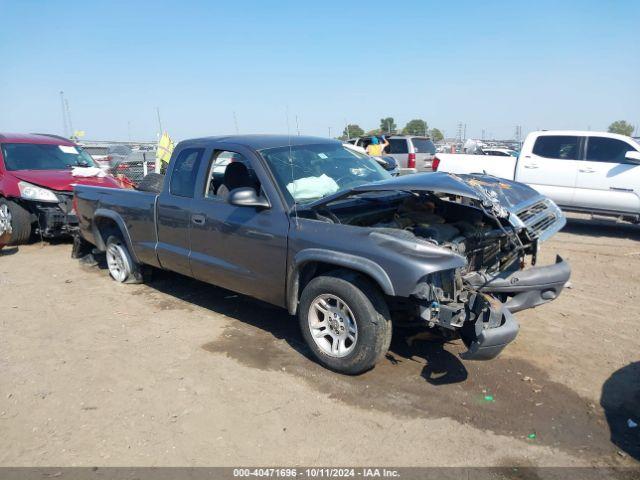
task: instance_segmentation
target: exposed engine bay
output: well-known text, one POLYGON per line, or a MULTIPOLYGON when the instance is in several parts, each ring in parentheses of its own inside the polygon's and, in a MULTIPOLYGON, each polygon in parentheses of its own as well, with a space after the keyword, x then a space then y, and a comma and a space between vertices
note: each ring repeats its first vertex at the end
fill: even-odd
MULTIPOLYGON (((525 269, 525 259, 529 254, 531 265, 535 264, 538 241, 529 226, 509 212, 497 210, 479 200, 453 194, 424 191, 407 191, 372 195, 360 195, 338 202, 325 204, 314 209, 316 219, 334 223, 369 228, 373 234, 381 234, 413 243, 424 243, 451 251, 466 259, 466 265, 456 268, 434 271, 417 284, 409 302, 400 302, 399 308, 408 318, 439 329, 447 335, 460 336, 469 349, 462 357, 476 359, 491 358, 516 336, 518 325, 511 314, 516 311, 545 303, 555 298, 560 293, 569 275, 568 265, 559 259, 557 266, 525 269), (537 288, 541 277, 545 279, 544 288, 537 288), (550 276, 546 268, 554 269, 550 276)), ((542 203, 535 203, 537 209, 544 209, 542 203)))
POLYGON ((318 213, 327 220, 343 224, 374 228, 392 235, 426 242, 449 249, 467 259, 468 265, 466 272, 479 271, 491 273, 505 270, 522 260, 525 254, 533 250, 524 245, 531 243, 522 232, 518 232, 504 220, 498 218, 476 201, 460 197, 421 192, 413 194, 405 193, 393 196, 382 201, 366 198, 349 206, 325 207, 318 213))
POLYGON ((424 273, 414 282, 411 293, 387 299, 393 312, 406 322, 422 324, 439 330, 447 336, 460 337, 469 349, 460 356, 471 359, 486 359, 495 357, 517 334, 519 327, 513 316, 515 312, 547 303, 559 295, 570 276, 570 266, 558 256, 554 265, 535 266, 539 243, 557 232, 567 222, 556 204, 524 185, 488 176, 467 175, 461 176, 433 173, 400 178, 385 183, 365 185, 319 200, 300 213, 306 217, 325 222, 366 229, 366 235, 391 255, 401 255, 424 266, 424 273))

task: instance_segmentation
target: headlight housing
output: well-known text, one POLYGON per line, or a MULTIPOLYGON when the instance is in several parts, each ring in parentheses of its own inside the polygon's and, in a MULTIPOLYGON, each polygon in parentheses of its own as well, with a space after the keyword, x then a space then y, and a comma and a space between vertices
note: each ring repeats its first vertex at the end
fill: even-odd
POLYGON ((28 183, 29 182, 19 181, 18 186, 20 191, 21 197, 26 200, 31 200, 36 201, 58 203, 59 201, 58 197, 50 190, 28 183))

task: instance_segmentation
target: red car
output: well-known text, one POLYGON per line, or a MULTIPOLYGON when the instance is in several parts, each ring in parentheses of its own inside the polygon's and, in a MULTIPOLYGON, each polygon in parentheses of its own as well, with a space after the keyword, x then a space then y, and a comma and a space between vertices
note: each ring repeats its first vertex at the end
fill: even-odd
POLYGON ((26 242, 34 234, 46 238, 51 238, 68 235, 77 228, 78 222, 72 202, 74 185, 78 184, 117 188, 122 188, 121 182, 110 175, 84 177, 74 176, 71 171, 75 167, 97 167, 90 155, 68 139, 54 135, 38 134, 0 134, 0 248, 7 244, 18 244, 26 242))

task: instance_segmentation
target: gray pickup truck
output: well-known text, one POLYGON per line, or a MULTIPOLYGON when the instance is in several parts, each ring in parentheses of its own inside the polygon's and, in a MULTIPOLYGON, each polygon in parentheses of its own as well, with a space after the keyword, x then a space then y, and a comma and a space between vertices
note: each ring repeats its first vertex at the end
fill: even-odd
POLYGON ((325 366, 341 373, 356 374, 371 369, 390 347, 392 322, 410 322, 462 339, 467 349, 461 356, 466 359, 491 359, 516 337, 519 327, 512 313, 549 302, 558 296, 571 275, 569 265, 559 257, 554 265, 535 266, 539 244, 565 226, 565 217, 553 202, 525 185, 488 176, 427 173, 392 178, 377 162, 330 139, 296 136, 252 135, 202 138, 178 143, 164 178, 154 174, 140 184, 138 191, 84 186, 75 187, 75 204, 80 225, 74 248, 75 258, 95 250, 105 253, 110 275, 118 282, 141 283, 149 266, 173 271, 286 308, 298 317, 302 334, 314 356, 325 366))

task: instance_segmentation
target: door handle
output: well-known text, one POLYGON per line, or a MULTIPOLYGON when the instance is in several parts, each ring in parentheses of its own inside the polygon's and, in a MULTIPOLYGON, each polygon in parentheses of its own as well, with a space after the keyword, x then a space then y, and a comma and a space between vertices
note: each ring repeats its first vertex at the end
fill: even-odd
POLYGON ((594 169, 588 168, 583 168, 579 169, 579 172, 586 173, 594 173, 595 171, 594 169))
POLYGON ((532 163, 528 164, 525 164, 524 167, 528 169, 535 169, 539 168, 538 164, 532 163))
POLYGON ((206 220, 206 219, 205 215, 199 214, 193 214, 191 218, 193 223, 197 225, 204 225, 206 220))

